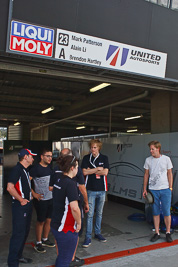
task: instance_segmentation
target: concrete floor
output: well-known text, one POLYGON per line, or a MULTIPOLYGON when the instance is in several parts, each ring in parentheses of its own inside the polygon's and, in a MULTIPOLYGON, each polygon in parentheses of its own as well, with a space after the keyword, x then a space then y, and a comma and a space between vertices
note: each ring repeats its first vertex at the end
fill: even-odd
MULTIPOLYGON (((165 234, 160 235, 162 237, 157 243, 158 245, 155 250, 155 244, 150 242, 150 238, 153 233, 152 230, 152 226, 145 221, 134 221, 128 220, 128 216, 134 213, 143 213, 142 211, 110 201, 105 203, 102 225, 102 233, 107 239, 107 243, 102 243, 92 238, 92 244, 87 248, 82 248, 82 243, 84 240, 84 233, 81 237, 77 251, 77 256, 86 259, 87 265, 92 267, 109 266, 113 267, 118 266, 141 267, 168 267, 166 266, 174 267, 178 266, 177 260, 178 256, 178 233, 174 232, 172 236, 175 241, 169 247, 169 244, 165 242, 165 234), (130 252, 134 249, 138 249, 137 254, 128 256, 123 256, 115 259, 107 260, 104 255, 115 252, 130 251, 130 252), (89 258, 98 257, 96 256, 101 256, 100 261, 102 262, 89 264, 89 258), (144 247, 149 246, 148 252, 141 252, 140 248, 144 247), (159 248, 159 245, 163 245, 167 247, 159 248)), ((9 241, 11 234, 11 201, 9 195, 3 195, 0 191, 0 267, 4 267, 7 266, 7 260, 9 241)), ((56 256, 56 248, 47 248, 47 252, 43 254, 39 254, 34 250, 33 245, 35 241, 35 227, 36 215, 33 211, 33 216, 30 233, 24 251, 24 256, 29 257, 33 259, 33 264, 19 265, 28 267, 32 266, 37 267, 44 267, 54 265, 56 256)), ((50 239, 54 241, 52 234, 50 234, 50 239)))

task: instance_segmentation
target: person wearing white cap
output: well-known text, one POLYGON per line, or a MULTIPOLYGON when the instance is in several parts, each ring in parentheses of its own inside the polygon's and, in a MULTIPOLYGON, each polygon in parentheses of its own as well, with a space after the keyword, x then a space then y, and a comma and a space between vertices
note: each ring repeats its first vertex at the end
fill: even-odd
POLYGON ((31 150, 23 148, 18 154, 19 160, 17 164, 12 170, 9 177, 7 186, 7 190, 12 197, 12 235, 10 240, 8 260, 8 267, 18 267, 19 263, 30 263, 33 261, 28 258, 24 258, 22 255, 26 240, 28 236, 30 228, 32 212, 32 202, 31 183, 29 173, 27 168, 34 162, 33 156, 38 155, 31 152, 31 150))

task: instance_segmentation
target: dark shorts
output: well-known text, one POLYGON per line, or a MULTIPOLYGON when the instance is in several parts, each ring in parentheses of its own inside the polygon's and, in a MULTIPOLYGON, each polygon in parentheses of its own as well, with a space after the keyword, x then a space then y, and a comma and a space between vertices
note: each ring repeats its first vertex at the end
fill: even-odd
POLYGON ((47 218, 51 218, 52 217, 53 201, 52 199, 48 200, 43 200, 37 201, 39 200, 35 199, 33 201, 37 216, 37 221, 42 222, 44 222, 47 218))

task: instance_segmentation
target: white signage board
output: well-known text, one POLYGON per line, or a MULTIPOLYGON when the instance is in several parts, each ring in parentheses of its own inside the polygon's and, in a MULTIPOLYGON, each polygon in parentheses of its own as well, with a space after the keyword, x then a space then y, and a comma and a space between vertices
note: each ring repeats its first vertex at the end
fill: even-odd
POLYGON ((59 29, 57 29, 56 40, 55 59, 69 62, 74 63, 78 63, 92 66, 129 72, 164 78, 165 74, 167 58, 167 54, 155 51, 120 43, 115 42, 82 34, 77 33, 59 29))

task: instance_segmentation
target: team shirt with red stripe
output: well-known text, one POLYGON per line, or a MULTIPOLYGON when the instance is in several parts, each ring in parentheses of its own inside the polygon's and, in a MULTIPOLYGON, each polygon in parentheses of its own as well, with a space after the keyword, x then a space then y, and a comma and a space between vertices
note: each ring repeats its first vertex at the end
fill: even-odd
MULTIPOLYGON (((84 169, 90 168, 90 169, 98 167, 102 167, 108 169, 109 169, 109 166, 108 157, 102 154, 100 154, 96 157, 93 157, 92 154, 85 155, 82 161, 81 168, 84 169)), ((86 188, 87 190, 96 191, 106 191, 108 190, 107 185, 107 177, 103 175, 102 175, 91 174, 86 176, 86 188)))
POLYGON ((12 170, 9 177, 8 182, 13 183, 15 187, 15 188, 20 196, 25 199, 30 200, 31 200, 31 183, 28 170, 19 162, 17 164, 12 170))
MULTIPOLYGON (((81 169, 79 165, 78 167, 78 171, 75 177, 71 179, 73 180, 71 181, 75 181, 77 186, 80 202, 83 202, 84 201, 83 196, 81 193, 79 189, 79 185, 85 185, 85 181, 82 170, 81 169)), ((58 173, 58 174, 63 172, 59 170, 59 166, 57 164, 54 168, 50 178, 49 186, 53 186, 55 182, 55 179, 57 179, 57 176, 54 174, 58 173)))
POLYGON ((67 231, 75 232, 76 228, 76 223, 71 211, 70 204, 70 202, 74 201, 78 201, 79 199, 76 183, 70 178, 69 177, 62 174, 63 173, 57 173, 56 171, 55 176, 55 182, 53 186, 53 211, 51 223, 51 227, 60 232, 62 231, 65 233, 69 232, 67 231))

